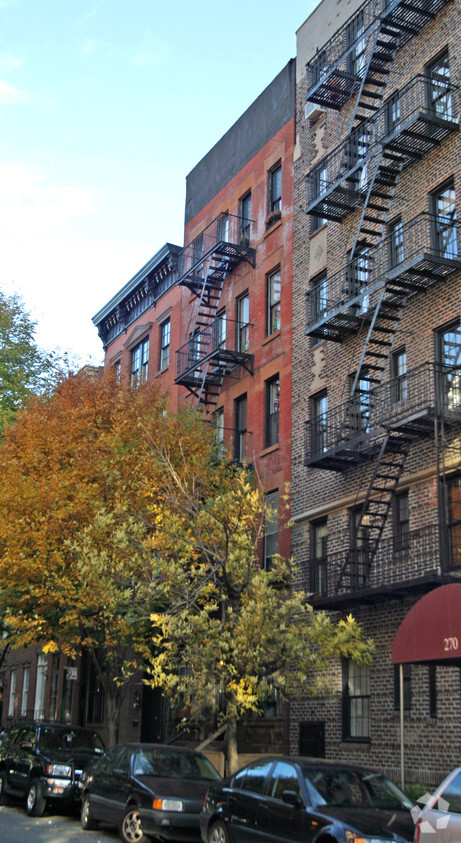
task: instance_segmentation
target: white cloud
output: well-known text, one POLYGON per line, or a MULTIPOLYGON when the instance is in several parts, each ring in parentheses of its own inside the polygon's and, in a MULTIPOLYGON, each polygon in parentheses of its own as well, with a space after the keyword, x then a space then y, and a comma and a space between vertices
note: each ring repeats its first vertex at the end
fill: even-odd
POLYGON ((60 227, 68 221, 92 214, 97 209, 93 193, 89 188, 69 186, 57 186, 47 183, 43 174, 19 162, 13 164, 0 166, 0 224, 4 233, 9 230, 13 237, 28 230, 41 230, 49 228, 60 227))
POLYGON ((3 53, 5 54, 0 54, 0 70, 13 70, 18 68, 23 65, 23 60, 8 53, 3 53))
POLYGON ((148 34, 134 50, 131 56, 131 63, 138 66, 149 67, 155 66, 161 63, 169 53, 169 45, 165 42, 159 41, 148 34))
POLYGON ((29 102, 29 97, 18 89, 0 80, 0 104, 24 104, 29 102))

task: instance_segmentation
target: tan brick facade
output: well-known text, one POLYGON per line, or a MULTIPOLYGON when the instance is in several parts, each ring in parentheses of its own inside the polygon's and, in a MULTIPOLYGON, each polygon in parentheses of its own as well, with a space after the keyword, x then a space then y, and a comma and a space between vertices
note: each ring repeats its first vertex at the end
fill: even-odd
MULTIPOLYGON (((339 616, 351 611, 377 645, 377 656, 370 670, 367 702, 369 718, 363 739, 347 736, 347 706, 343 712, 343 699, 349 688, 339 663, 334 679, 336 692, 331 699, 307 700, 291 707, 291 751, 299 752, 300 723, 321 723, 324 729, 325 755, 376 764, 399 778, 399 713, 394 704, 394 667, 391 661, 391 647, 396 630, 410 608, 428 589, 457 578, 454 534, 444 514, 450 506, 442 499, 461 464, 458 418, 452 426, 433 420, 414 434, 396 490, 407 495, 405 552, 396 552, 395 494, 365 581, 346 585, 352 557, 357 561, 357 547, 368 529, 367 512, 362 517, 360 536, 351 536, 351 509, 362 505, 372 484, 379 453, 359 444, 351 467, 339 469, 322 468, 328 453, 319 455, 316 467, 306 465, 305 428, 315 413, 313 399, 323 392, 328 400, 328 425, 337 407, 350 400, 351 381, 360 364, 378 293, 371 291, 367 314, 352 332, 338 341, 313 339, 305 333, 312 312, 306 313, 306 295, 324 271, 327 277, 328 296, 332 296, 336 273, 344 272, 360 226, 366 189, 356 210, 344 213, 340 222, 331 219, 312 233, 312 215, 306 212, 306 177, 320 161, 328 163, 328 174, 335 164, 334 149, 343 143, 344 157, 350 148, 348 136, 358 94, 349 98, 338 111, 326 106, 325 113, 306 118, 307 73, 305 67, 333 34, 331 23, 337 13, 339 26, 347 19, 340 0, 335 4, 324 0, 298 32, 297 101, 297 142, 294 169, 293 378, 292 459, 293 497, 293 552, 298 561, 303 584, 312 592, 313 603, 339 616), (324 577, 329 576, 327 593, 318 593, 312 572, 317 556, 314 533, 319 519, 327 520, 324 577), (349 545, 355 542, 356 556, 347 555, 349 545), (439 526, 448 543, 439 545, 439 526), (341 563, 347 566, 341 580, 341 563)), ((436 701, 430 705, 428 666, 411 665, 411 707, 405 713, 406 779, 433 785, 458 762, 461 738, 461 699, 458 667, 436 667, 436 701)), ((406 389, 416 382, 418 365, 432 373, 435 360, 440 360, 439 330, 453 322, 456 338, 461 311, 461 276, 455 261, 442 281, 426 275, 427 292, 409 292, 383 373, 377 375, 377 398, 370 398, 367 426, 392 397, 393 352, 406 350, 406 389)), ((446 184, 459 195, 461 188, 460 138, 457 123, 460 110, 459 91, 450 89, 449 126, 445 136, 401 171, 388 206, 380 237, 388 238, 393 220, 401 219, 404 235, 402 250, 409 250, 410 233, 435 209, 433 193, 446 184)), ((393 150, 423 129, 403 126, 404 93, 429 85, 430 64, 448 50, 450 83, 460 82, 460 3, 448 2, 398 50, 381 87, 380 109, 388 107, 393 95, 400 91, 400 121, 393 150)), ((431 387, 422 387, 424 411, 431 405, 431 387)), ((372 49, 373 33, 366 36, 365 63, 372 49)), ((369 109, 376 126, 387 114, 369 109)), ((340 445, 328 441, 323 449, 333 455, 340 445)), ((378 156, 368 157, 368 182, 378 156)), ((346 14, 362 14, 355 3, 346 14)), ((354 311, 342 303, 346 319, 354 311)), ((382 249, 375 262, 388 260, 382 249)), ((344 172, 350 164, 345 157, 341 166, 344 172)), ((385 165, 392 167, 391 151, 385 165)), ((367 224, 362 219, 361 240, 367 224)), ((389 273, 380 284, 389 284, 389 273)), ((327 191, 337 189, 329 181, 327 191)))

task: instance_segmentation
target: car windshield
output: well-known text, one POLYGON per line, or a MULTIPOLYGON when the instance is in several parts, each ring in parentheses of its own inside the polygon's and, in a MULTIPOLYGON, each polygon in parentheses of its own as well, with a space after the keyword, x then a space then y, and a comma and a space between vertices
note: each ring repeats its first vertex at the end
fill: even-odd
POLYGON ((388 779, 384 775, 371 771, 338 767, 333 766, 327 767, 305 767, 303 771, 307 786, 317 805, 327 805, 331 806, 344 805, 359 807, 371 807, 394 810, 401 809, 411 809, 413 806, 410 800, 388 779), (312 787, 316 793, 312 795, 312 787))
POLYGON ((90 750, 98 754, 103 753, 104 749, 102 742, 98 734, 94 732, 75 730, 71 728, 67 729, 56 729, 52 727, 41 727, 40 732, 40 746, 42 749, 67 750, 77 750, 81 749, 90 750))
POLYGON ((173 750, 163 750, 155 748, 138 749, 133 756, 133 769, 134 775, 142 775, 188 779, 197 779, 216 780, 220 778, 217 771, 204 755, 180 752, 173 750))

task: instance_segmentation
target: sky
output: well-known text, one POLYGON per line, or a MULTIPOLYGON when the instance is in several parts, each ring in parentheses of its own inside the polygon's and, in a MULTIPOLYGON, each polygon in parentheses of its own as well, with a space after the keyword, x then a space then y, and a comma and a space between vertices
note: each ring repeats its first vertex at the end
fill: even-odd
POLYGON ((80 363, 102 363, 103 349, 91 317, 168 241, 182 246, 186 175, 296 54, 296 32, 317 3, 313 0, 289 0, 287 4, 266 0, 236 0, 223 6, 204 0, 0 0, 0 290, 8 295, 18 292, 37 326, 36 339, 41 348, 58 349, 80 363))

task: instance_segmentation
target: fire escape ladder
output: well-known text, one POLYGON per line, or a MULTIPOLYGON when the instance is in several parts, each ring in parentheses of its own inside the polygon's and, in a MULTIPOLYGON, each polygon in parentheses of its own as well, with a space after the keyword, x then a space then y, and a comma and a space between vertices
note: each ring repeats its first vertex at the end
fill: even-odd
MULTIPOLYGON (((353 245, 350 254, 351 261, 357 253, 371 252, 378 246, 385 232, 385 228, 403 164, 403 159, 397 162, 393 159, 391 167, 387 162, 386 150, 382 148, 377 155, 367 188, 353 245)), ((362 171, 367 176, 366 169, 369 165, 365 162, 362 171)), ((358 181, 362 177, 359 172, 356 177, 358 181)))
POLYGON ((229 269, 229 259, 221 255, 218 260, 214 252, 208 259, 208 265, 204 277, 190 334, 192 336, 210 324, 216 316, 219 304, 225 278, 229 269))
POLYGON ((414 436, 387 432, 382 442, 363 504, 354 524, 350 545, 336 583, 336 593, 345 588, 352 591, 363 589, 369 585, 371 568, 392 503, 393 496, 397 488, 402 475, 409 450, 414 436))
POLYGON ((397 34, 388 30, 382 20, 379 25, 372 33, 372 41, 369 54, 364 67, 350 124, 349 133, 378 111, 382 101, 391 70, 393 62, 400 45, 400 40, 397 34))

